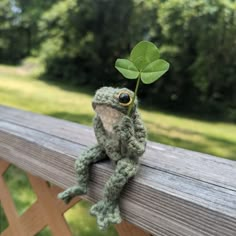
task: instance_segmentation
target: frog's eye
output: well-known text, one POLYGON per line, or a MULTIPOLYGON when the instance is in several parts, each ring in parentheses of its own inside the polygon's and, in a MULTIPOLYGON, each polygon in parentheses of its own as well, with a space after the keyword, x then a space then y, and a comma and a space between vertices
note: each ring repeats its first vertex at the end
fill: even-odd
POLYGON ((131 104, 132 100, 129 94, 130 93, 125 92, 121 92, 119 95, 118 100, 119 100, 119 104, 123 106, 129 106, 131 104))

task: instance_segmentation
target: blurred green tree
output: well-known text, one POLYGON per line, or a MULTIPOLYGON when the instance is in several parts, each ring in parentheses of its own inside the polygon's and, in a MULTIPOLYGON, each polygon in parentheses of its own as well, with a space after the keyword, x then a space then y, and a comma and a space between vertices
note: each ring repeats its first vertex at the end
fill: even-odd
POLYGON ((40 43, 38 39, 38 33, 37 22, 43 12, 55 2, 55 0, 49 0, 45 1, 41 0, 1 0, 0 5, 0 62, 5 63, 16 63, 25 57, 30 55, 33 49, 37 48, 40 43))
POLYGON ((51 79, 69 81, 75 84, 91 84, 95 86, 107 85, 116 83, 125 84, 127 82, 120 77, 117 81, 118 74, 114 69, 114 63, 117 57, 123 55, 127 55, 128 52, 137 41, 145 35, 149 38, 149 31, 150 21, 155 22, 155 18, 156 10, 152 8, 152 3, 157 2, 153 0, 143 1, 121 0, 102 0, 98 1, 88 0, 68 0, 59 2, 43 15, 39 23, 40 32, 42 32, 41 37, 45 39, 42 45, 40 54, 47 67, 47 73, 51 79), (145 20, 141 25, 141 19, 145 20), (149 11, 153 13, 150 17, 149 11))
POLYGON ((15 4, 20 10, 20 15, 19 22, 22 28, 24 29, 27 41, 25 46, 27 54, 29 55, 32 51, 33 49, 37 49, 38 45, 39 47, 40 41, 38 35, 39 31, 38 26, 38 21, 42 14, 51 7, 51 5, 58 1, 59 0, 46 0, 48 1, 40 0, 15 0, 15 4))
MULTIPOLYGON (((165 93, 169 94, 173 104, 179 109, 180 106, 197 111, 211 111, 218 114, 228 113, 229 117, 233 115, 235 120, 236 96, 236 79, 235 81, 236 67, 236 5, 235 1, 225 0, 198 0, 194 1, 188 0, 168 0, 162 4, 158 11, 158 23, 161 24, 163 37, 165 43, 162 47, 162 52, 172 61, 172 73, 169 77, 169 82, 165 83, 160 89, 165 93)), ((166 100, 169 97, 162 97, 166 100)))
POLYGON ((1 21, 0 28, 0 62, 3 62, 8 63, 17 61, 20 58, 24 55, 24 50, 20 49, 21 45, 21 43, 24 39, 22 37, 22 41, 18 42, 18 46, 16 43, 16 40, 18 36, 16 32, 17 31, 19 27, 17 18, 20 13, 20 8, 19 10, 16 6, 12 5, 11 1, 6 0, 2 0, 0 3, 0 23, 1 21))

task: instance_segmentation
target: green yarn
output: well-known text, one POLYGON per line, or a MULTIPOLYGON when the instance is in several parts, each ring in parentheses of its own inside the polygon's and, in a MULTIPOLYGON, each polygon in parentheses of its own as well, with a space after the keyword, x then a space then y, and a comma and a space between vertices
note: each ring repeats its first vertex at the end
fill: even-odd
POLYGON ((89 174, 89 165, 103 159, 108 157, 116 163, 115 171, 105 185, 103 199, 91 207, 90 212, 93 215, 97 217, 97 224, 100 229, 106 229, 110 223, 116 224, 121 222, 121 219, 119 207, 119 196, 124 186, 128 181, 132 177, 137 173, 139 165, 139 157, 143 155, 146 147, 146 131, 137 109, 137 98, 135 98, 134 105, 130 117, 126 115, 129 107, 125 104, 119 101, 119 93, 125 93, 125 99, 132 98, 133 92, 125 88, 101 87, 96 93, 92 103, 93 107, 97 113, 94 119, 94 129, 98 144, 82 153, 75 163, 75 169, 78 175, 78 185, 69 188, 63 192, 58 194, 58 197, 68 203, 74 196, 86 194, 89 174), (103 115, 103 109, 106 115, 103 115), (111 129, 108 127, 112 124, 111 129), (100 110, 97 109, 100 105, 100 110))

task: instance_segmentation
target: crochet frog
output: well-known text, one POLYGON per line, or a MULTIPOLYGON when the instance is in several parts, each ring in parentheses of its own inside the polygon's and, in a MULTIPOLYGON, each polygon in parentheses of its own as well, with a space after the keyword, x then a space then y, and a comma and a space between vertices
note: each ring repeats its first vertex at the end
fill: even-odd
POLYGON ((103 199, 91 207, 90 212, 93 215, 97 216, 97 223, 100 229, 105 229, 111 223, 116 224, 121 222, 120 212, 118 202, 121 191, 130 178, 134 176, 137 172, 139 164, 139 157, 143 155, 146 147, 146 131, 137 109, 137 98, 135 98, 134 105, 132 108, 130 117, 127 114, 128 108, 132 101, 133 97, 133 92, 126 88, 101 87, 96 93, 92 102, 92 106, 96 113, 93 124, 94 124, 94 130, 97 141, 97 144, 82 153, 75 163, 75 168, 78 175, 78 185, 69 188, 63 192, 59 193, 58 197, 68 203, 74 196, 86 194, 87 190, 89 165, 108 157, 110 159, 115 163, 115 170, 105 185, 103 199))

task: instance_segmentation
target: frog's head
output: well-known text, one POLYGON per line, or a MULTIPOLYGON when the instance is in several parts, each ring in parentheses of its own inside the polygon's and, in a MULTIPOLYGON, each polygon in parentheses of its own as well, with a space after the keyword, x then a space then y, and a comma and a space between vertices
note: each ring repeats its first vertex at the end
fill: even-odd
MULTIPOLYGON (((131 104, 133 97, 134 93, 130 90, 126 88, 120 88, 106 87, 102 87, 96 91, 92 104, 93 107, 95 111, 98 106, 106 106, 116 110, 126 115, 128 111, 129 105, 131 104)), ((131 112, 131 116, 134 113, 137 107, 137 98, 135 98, 134 105, 131 112)))

